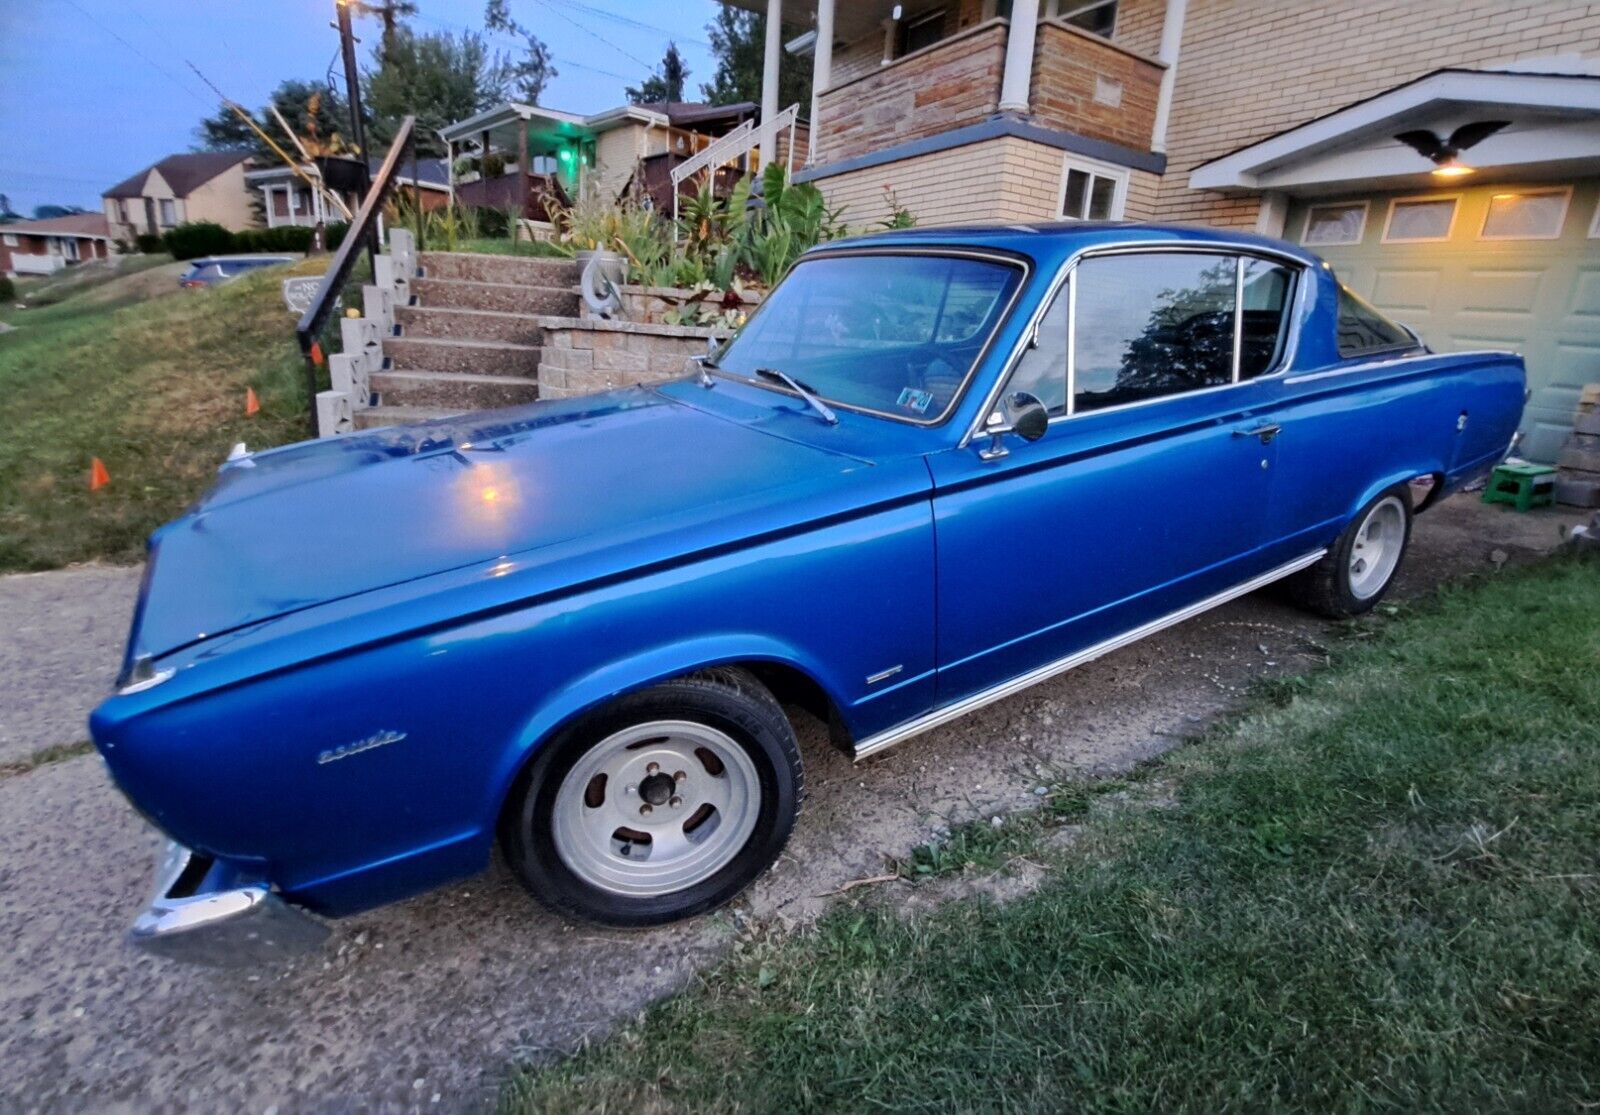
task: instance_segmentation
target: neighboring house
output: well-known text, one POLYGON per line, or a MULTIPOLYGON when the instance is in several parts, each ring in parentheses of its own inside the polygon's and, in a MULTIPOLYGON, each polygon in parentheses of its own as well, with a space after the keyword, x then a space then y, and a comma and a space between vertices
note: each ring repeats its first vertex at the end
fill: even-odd
POLYGON ((110 231, 105 216, 98 213, 79 213, 52 219, 16 221, 0 226, 0 273, 9 276, 46 275, 87 260, 107 258, 110 253, 110 231))
POLYGON ((183 222, 211 221, 234 231, 259 225, 244 178, 249 155, 243 152, 199 152, 171 155, 107 190, 102 196, 105 214, 115 240, 131 243, 138 234, 158 235, 183 222))
MULTIPOLYGON (((320 172, 314 164, 302 164, 297 171, 281 164, 270 168, 246 171, 245 180, 251 191, 259 191, 267 228, 289 225, 313 226, 320 222, 330 223, 344 221, 345 215, 329 204, 321 191, 313 189, 307 180, 320 181, 320 172)), ((402 161, 396 180, 397 192, 419 197, 425 210, 447 204, 449 187, 447 163, 438 159, 420 159, 414 175, 410 161, 402 161)), ((353 215, 362 200, 354 192, 340 195, 353 215)), ((375 176, 383 159, 369 159, 370 172, 375 176)))
MULTIPOLYGON (((580 115, 519 103, 507 103, 441 130, 448 145, 454 196, 465 205, 505 208, 521 205, 527 218, 544 219, 542 197, 568 201, 577 193, 580 180, 592 180, 601 196, 612 200, 636 185, 659 205, 671 205, 671 169, 733 132, 744 134, 754 122, 758 106, 748 102, 719 106, 688 102, 625 105, 594 114, 580 115), (500 156, 506 164, 506 173, 485 179, 479 170, 484 152, 500 156)), ((788 161, 791 145, 796 170, 804 163, 806 135, 804 127, 783 132, 775 158, 788 161)), ((751 141, 733 146, 726 162, 751 171, 760 166, 751 141)))
MULTIPOLYGON (((1498 0, 1416 3, 1168 0, 723 0, 786 22, 791 48, 814 51, 811 161, 804 172, 854 224, 885 217, 884 184, 926 225, 1089 218, 1190 221, 1286 236, 1323 254, 1354 289, 1413 326, 1437 349, 1513 347, 1526 355, 1533 394, 1525 426, 1527 455, 1549 461, 1569 428, 1581 386, 1600 379, 1600 7, 1577 0, 1511 4, 1498 0), (1507 125, 1460 154, 1460 167, 1438 167, 1394 136, 1422 129, 1446 138, 1459 126, 1490 120, 1507 125)), ((775 76, 779 35, 767 41, 766 73, 775 76)), ((775 93, 764 89, 764 116, 778 113, 775 93)))

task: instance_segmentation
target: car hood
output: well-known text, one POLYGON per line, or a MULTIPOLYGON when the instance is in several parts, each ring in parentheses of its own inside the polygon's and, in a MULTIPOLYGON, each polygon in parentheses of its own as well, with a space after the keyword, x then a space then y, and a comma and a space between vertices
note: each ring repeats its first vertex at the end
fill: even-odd
POLYGON ((679 523, 702 526, 726 507, 726 538, 736 537, 734 516, 748 516, 752 506, 804 504, 803 493, 836 487, 873 468, 872 462, 811 445, 640 389, 630 390, 309 442, 257 454, 225 465, 219 483, 182 517, 156 532, 124 666, 287 613, 451 570, 583 539, 614 549, 625 543, 637 564, 666 556, 679 523))

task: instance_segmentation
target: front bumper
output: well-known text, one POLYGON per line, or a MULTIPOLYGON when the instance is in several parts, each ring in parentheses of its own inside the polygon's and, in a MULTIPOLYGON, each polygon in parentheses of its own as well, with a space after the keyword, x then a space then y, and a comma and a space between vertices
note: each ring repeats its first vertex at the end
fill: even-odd
POLYGON ((159 859, 154 895, 129 932, 130 941, 144 950, 170 958, 219 967, 250 966, 300 955, 319 946, 330 933, 326 925, 286 902, 263 881, 242 881, 218 862, 170 841, 159 859))

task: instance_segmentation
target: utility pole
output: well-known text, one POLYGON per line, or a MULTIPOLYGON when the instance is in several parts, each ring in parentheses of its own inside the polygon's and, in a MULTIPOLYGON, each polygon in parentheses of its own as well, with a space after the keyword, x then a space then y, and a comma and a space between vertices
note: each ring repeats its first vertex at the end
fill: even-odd
MULTIPOLYGON (((355 44, 349 7, 356 0, 335 0, 336 12, 351 120, 351 133, 359 158, 363 200, 370 189, 370 165, 364 126, 355 44)), ((368 232, 367 247, 370 265, 375 276, 375 257, 377 253, 376 232, 374 228, 368 232)))

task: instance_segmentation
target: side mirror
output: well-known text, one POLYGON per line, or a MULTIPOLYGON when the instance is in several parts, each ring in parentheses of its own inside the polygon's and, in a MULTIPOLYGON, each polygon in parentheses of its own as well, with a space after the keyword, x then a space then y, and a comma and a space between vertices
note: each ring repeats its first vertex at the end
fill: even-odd
POLYGON ((1048 430, 1049 420, 1048 410, 1038 398, 1027 392, 1018 391, 1011 394, 1004 399, 1000 408, 990 415, 985 430, 992 440, 978 454, 985 461, 997 459, 1009 454, 1003 442, 1004 435, 1013 433, 1030 442, 1040 440, 1048 430))

